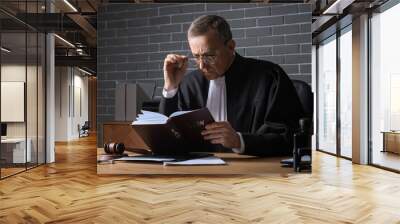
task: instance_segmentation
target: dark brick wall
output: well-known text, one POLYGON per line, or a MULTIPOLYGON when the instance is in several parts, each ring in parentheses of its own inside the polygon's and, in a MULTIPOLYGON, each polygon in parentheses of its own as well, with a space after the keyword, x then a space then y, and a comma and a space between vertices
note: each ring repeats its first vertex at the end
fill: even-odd
POLYGON ((163 75, 162 70, 164 57, 169 53, 189 54, 189 48, 186 37, 187 30, 191 22, 200 15, 209 14, 217 14, 227 19, 231 26, 238 53, 245 56, 272 61, 282 66, 292 79, 299 79, 311 83, 311 4, 284 4, 275 5, 261 3, 229 4, 210 4, 116 4, 102 5, 98 12, 98 87, 97 111, 98 129, 98 136, 100 141, 102 134, 102 122, 113 120, 114 116, 114 91, 117 82, 153 82, 157 83, 156 96, 160 96, 163 84, 163 75))

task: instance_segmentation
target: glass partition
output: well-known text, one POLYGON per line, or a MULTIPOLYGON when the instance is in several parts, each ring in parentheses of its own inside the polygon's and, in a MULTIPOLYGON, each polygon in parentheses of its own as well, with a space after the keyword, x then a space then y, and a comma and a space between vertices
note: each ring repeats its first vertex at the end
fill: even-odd
POLYGON ((336 76, 337 78, 336 69, 336 34, 320 44, 317 51, 318 57, 318 92, 317 90, 318 98, 318 131, 317 135, 318 141, 318 149, 327 152, 336 154, 336 134, 337 130, 336 119, 336 97, 337 93, 336 86, 336 76))
POLYGON ((26 169, 26 162, 31 162, 31 151, 26 149, 26 107, 25 103, 26 97, 26 83, 27 67, 26 63, 27 59, 26 36, 26 32, 10 32, 8 33, 2 32, 1 37, 2 54, 1 59, 1 107, 0 105, 1 113, 2 132, 1 147, 1 154, 2 168, 1 173, 3 178, 4 177, 20 172, 26 169))
MULTIPOLYGON (((45 45, 45 35, 39 31, 15 18, 12 14, 4 13, 3 10, 0 14, 0 38, 1 54, 0 61, 1 103, 0 107, 1 113, 1 130, 0 159, 0 179, 15 174, 36 166, 45 162, 45 62, 46 58, 45 45)), ((38 13, 43 12, 43 5, 44 1, 19 1, 17 5, 16 12, 18 17, 23 16, 25 12, 32 13, 38 13)), ((1 2, 0 6, 15 7, 15 2, 1 2)))
POLYGON ((339 48, 340 56, 340 109, 340 154, 345 157, 352 158, 352 30, 350 25, 341 31, 341 35, 339 39, 340 43, 340 50, 339 48))

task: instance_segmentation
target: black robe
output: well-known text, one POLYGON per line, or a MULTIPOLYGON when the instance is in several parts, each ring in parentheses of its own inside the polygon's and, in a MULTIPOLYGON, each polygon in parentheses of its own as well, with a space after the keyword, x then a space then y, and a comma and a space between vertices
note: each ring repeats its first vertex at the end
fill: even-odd
MULTIPOLYGON (((272 156, 291 155, 293 148, 293 133, 298 127, 299 120, 304 114, 299 98, 290 79, 280 66, 270 62, 249 58, 245 58, 236 53, 234 61, 225 74, 227 105, 227 117, 229 122, 234 129, 242 134, 245 145, 245 149, 244 154, 262 156, 272 156)), ((185 76, 179 86, 177 94, 172 98, 169 99, 162 97, 159 109, 161 113, 168 115, 179 110, 192 110, 206 107, 209 86, 209 82, 202 74, 200 70, 195 70, 185 76)))

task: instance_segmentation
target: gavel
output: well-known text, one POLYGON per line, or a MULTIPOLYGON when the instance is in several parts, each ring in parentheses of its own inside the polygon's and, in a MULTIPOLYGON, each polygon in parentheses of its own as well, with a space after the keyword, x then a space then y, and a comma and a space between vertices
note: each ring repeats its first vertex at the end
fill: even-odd
POLYGON ((111 142, 109 143, 105 143, 104 146, 104 150, 106 154, 123 154, 123 153, 125 150, 125 145, 123 143, 119 143, 111 142))
POLYGON ((151 153, 150 151, 145 149, 135 148, 125 147, 124 143, 121 143, 111 142, 109 143, 105 143, 104 146, 104 150, 106 154, 118 155, 122 155, 123 154, 125 150, 133 152, 140 154, 147 154, 151 153))
POLYGON ((98 159, 98 163, 105 162, 113 162, 113 160, 121 157, 128 156, 128 154, 123 152, 125 152, 125 150, 140 154, 147 154, 151 153, 150 151, 145 149, 135 148, 125 147, 124 143, 109 142, 104 144, 104 150, 105 154, 99 155, 98 159))

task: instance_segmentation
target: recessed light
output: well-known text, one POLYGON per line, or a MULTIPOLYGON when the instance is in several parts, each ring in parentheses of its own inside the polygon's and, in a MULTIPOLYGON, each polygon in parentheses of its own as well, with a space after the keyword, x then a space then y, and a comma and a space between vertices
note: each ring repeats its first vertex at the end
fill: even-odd
POLYGON ((4 47, 1 47, 1 51, 3 51, 7 53, 10 53, 12 51, 4 47))
POLYGON ((322 14, 326 15, 331 14, 342 14, 344 9, 353 3, 356 0, 337 0, 327 8, 322 14))
POLYGON ((92 76, 92 74, 85 70, 78 67, 78 71, 79 70, 84 73, 90 76, 92 76))
POLYGON ((65 3, 66 4, 75 12, 79 12, 78 11, 68 0, 63 0, 65 3))
POLYGON ((56 34, 53 35, 65 43, 73 48, 75 48, 75 45, 74 45, 70 42, 60 36, 56 34))

